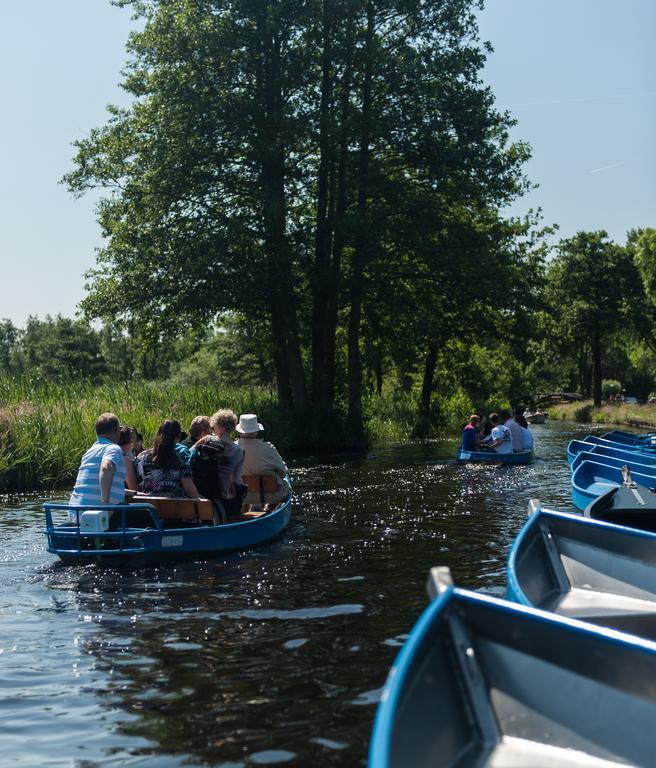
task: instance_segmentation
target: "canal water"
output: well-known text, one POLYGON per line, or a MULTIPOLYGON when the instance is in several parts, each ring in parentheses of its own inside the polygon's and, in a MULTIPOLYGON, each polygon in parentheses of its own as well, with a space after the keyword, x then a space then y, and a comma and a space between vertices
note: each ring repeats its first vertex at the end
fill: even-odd
POLYGON ((166 768, 177 766, 364 766, 377 701, 390 665, 426 602, 424 584, 431 565, 449 565, 458 585, 503 596, 506 557, 511 541, 525 520, 528 499, 534 497, 563 510, 572 512, 565 450, 568 440, 581 434, 570 425, 555 423, 533 428, 539 460, 529 467, 458 466, 452 461, 457 441, 379 448, 364 457, 305 463, 292 469, 295 500, 293 523, 280 539, 261 549, 216 560, 128 572, 63 566, 44 549, 42 499, 34 496, 0 497, 0 764, 16 766, 148 766, 166 768))

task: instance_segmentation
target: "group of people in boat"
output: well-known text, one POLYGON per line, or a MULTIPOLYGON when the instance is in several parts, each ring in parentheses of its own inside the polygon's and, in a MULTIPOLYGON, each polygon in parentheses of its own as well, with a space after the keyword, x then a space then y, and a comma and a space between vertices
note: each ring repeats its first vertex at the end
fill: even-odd
POLYGON ((501 454, 533 451, 533 437, 525 417, 521 413, 514 417, 510 410, 506 409, 496 413, 490 414, 488 418, 479 414, 472 414, 462 431, 462 450, 469 452, 486 451, 490 450, 501 454))
MULTIPOLYGON (((243 414, 238 418, 232 410, 222 409, 210 416, 199 415, 192 420, 187 434, 183 433, 179 421, 167 418, 160 425, 151 448, 144 450, 138 432, 133 427, 122 425, 114 413, 103 413, 96 421, 96 441, 83 455, 69 503, 70 507, 124 503, 126 491, 148 496, 186 499, 210 499, 222 521, 248 508, 261 508, 261 504, 274 505, 287 498, 291 491, 287 478, 287 465, 273 445, 260 439, 264 428, 255 414, 243 414), (244 482, 244 477, 272 477, 276 482, 269 483, 266 498, 244 482)), ((76 520, 76 511, 71 509, 69 516, 72 521, 76 520)))

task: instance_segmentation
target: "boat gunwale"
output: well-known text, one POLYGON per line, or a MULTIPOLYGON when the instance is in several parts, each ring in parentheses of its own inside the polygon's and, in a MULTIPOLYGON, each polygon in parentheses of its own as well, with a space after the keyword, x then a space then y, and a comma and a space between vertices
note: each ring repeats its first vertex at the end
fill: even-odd
POLYGON ((616 647, 628 647, 638 652, 656 657, 656 641, 628 634, 612 628, 588 623, 582 620, 563 616, 527 605, 450 586, 425 608, 412 628, 408 638, 396 657, 390 670, 382 691, 373 726, 368 759, 368 768, 386 768, 390 765, 391 743, 397 707, 407 678, 412 670, 416 650, 423 644, 437 619, 453 601, 484 605, 499 614, 518 613, 530 618, 540 624, 560 625, 563 630, 575 636, 595 636, 600 643, 616 647))

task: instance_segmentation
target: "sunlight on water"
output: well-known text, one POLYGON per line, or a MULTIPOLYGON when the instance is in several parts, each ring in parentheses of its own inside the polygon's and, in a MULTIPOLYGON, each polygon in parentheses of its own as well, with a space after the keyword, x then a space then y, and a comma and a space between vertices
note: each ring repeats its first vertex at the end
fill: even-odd
POLYGON ((126 572, 62 566, 46 552, 40 498, 30 495, 0 500, 0 615, 3 631, 0 641, 0 682, 3 702, 0 714, 4 748, 15 766, 147 766, 364 765, 376 705, 391 663, 426 602, 424 584, 430 566, 450 565, 458 585, 504 594, 506 551, 525 519, 528 498, 539 497, 547 504, 572 512, 565 449, 572 427, 554 424, 534 428, 539 460, 529 467, 504 468, 454 464, 455 441, 441 440, 426 446, 379 447, 366 458, 343 458, 293 469, 296 503, 292 524, 280 539, 262 548, 204 563, 190 563, 126 572))

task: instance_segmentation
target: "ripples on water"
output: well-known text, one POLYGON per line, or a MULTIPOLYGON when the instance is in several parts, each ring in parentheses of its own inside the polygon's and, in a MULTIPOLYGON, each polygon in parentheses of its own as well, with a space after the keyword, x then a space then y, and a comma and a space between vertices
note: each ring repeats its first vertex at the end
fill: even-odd
POLYGON ((540 460, 530 467, 500 468, 454 465, 455 441, 377 449, 365 458, 297 467, 292 473, 296 498, 293 523, 280 539, 261 549, 216 560, 130 572, 64 567, 45 551, 40 497, 0 497, 0 617, 0 691, 4 757, 14 766, 219 766, 233 768, 261 765, 309 766, 355 766, 364 764, 376 704, 389 667, 425 603, 424 585, 430 565, 449 565, 459 585, 503 595, 507 548, 525 519, 528 498, 537 496, 554 507, 572 511, 564 446, 575 433, 562 424, 533 428, 540 460))

